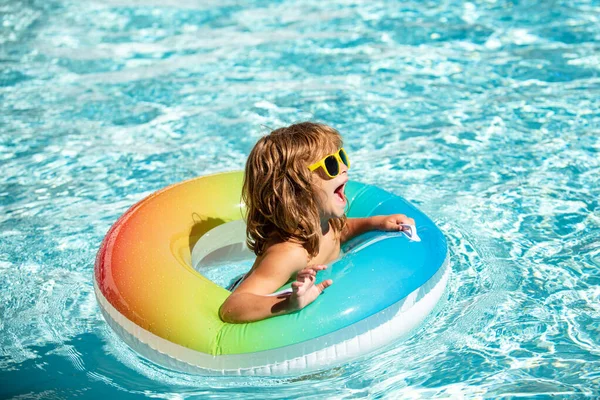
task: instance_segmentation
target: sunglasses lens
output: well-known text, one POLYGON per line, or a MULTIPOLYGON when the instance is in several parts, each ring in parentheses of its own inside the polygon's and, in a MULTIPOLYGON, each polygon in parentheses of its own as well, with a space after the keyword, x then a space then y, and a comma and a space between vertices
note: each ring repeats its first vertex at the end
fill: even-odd
POLYGON ((347 155, 343 149, 340 149, 339 154, 342 161, 347 167, 349 167, 349 163, 347 155))
POLYGON ((334 176, 336 176, 339 172, 339 164, 337 160, 334 156, 328 156, 324 161, 325 166, 329 175, 334 176))

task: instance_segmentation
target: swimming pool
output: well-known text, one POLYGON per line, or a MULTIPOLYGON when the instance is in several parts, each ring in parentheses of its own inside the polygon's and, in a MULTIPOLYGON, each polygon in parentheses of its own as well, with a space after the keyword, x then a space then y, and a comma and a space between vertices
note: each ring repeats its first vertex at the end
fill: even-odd
POLYGON ((2 5, 0 98, 0 396, 68 398, 72 396, 258 398, 454 397, 551 396, 600 396, 600 60, 600 6, 595 2, 355 2, 351 1, 216 2, 188 0, 14 1, 2 5), (205 378, 168 371, 138 357, 121 342, 102 319, 93 292, 92 272, 95 254, 108 228, 131 204, 159 188, 198 175, 241 168, 254 141, 271 128, 308 119, 325 122, 341 130, 353 162, 352 179, 381 186, 414 202, 440 226, 449 240, 452 275, 445 299, 436 312, 412 337, 368 358, 324 372, 291 379, 239 378, 205 378))

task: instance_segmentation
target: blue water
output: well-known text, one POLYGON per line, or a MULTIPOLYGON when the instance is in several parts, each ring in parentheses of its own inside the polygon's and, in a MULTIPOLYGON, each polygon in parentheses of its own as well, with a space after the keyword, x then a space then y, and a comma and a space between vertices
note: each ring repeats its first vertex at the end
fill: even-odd
POLYGON ((0 398, 140 397, 185 398, 372 398, 600 396, 600 3, 596 1, 445 1, 376 3, 350 0, 249 2, 184 0, 95 0, 91 1, 7 0, 0 4, 0 398), (368 358, 316 374, 290 379, 196 377, 166 370, 138 357, 113 333, 102 318, 93 293, 92 272, 96 251, 109 226, 133 203, 161 187, 199 175, 241 168, 255 140, 273 128, 304 120, 319 120, 340 129, 353 162, 351 178, 377 185, 409 199, 435 220, 448 237, 453 274, 438 312, 409 338, 368 358))

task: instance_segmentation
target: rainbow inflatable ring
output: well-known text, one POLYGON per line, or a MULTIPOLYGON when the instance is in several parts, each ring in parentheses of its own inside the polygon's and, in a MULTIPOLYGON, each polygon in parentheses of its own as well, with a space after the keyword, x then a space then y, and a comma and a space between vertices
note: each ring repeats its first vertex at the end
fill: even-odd
POLYGON ((427 216, 403 199, 376 187, 350 181, 346 188, 350 217, 403 213, 415 219, 421 241, 416 243, 400 233, 372 232, 361 236, 344 245, 342 256, 320 275, 319 279, 333 278, 334 283, 316 301, 301 311, 247 324, 230 324, 220 321, 218 309, 231 292, 202 276, 203 264, 219 259, 252 255, 245 246, 245 228, 240 201, 243 173, 235 172, 201 177, 173 185, 154 193, 131 207, 109 230, 98 252, 95 267, 95 292, 104 317, 117 334, 139 354, 163 366, 189 373, 228 375, 284 376, 328 368, 370 353, 405 336, 422 322, 443 295, 449 275, 446 240, 441 232, 427 216))

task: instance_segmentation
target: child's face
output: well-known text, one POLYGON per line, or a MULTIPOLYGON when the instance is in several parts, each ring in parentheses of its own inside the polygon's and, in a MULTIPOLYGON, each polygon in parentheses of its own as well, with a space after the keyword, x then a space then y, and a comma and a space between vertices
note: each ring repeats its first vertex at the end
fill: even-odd
POLYGON ((322 168, 319 168, 313 172, 313 181, 317 189, 317 195, 320 215, 322 219, 339 218, 344 215, 347 201, 344 192, 346 184, 348 180, 348 167, 340 162, 340 172, 335 178, 329 178, 322 168))

